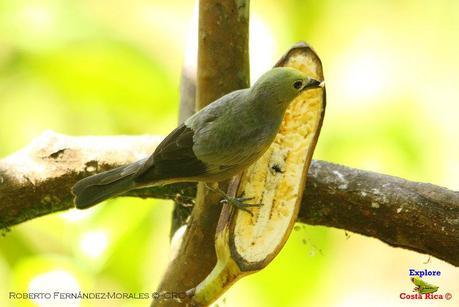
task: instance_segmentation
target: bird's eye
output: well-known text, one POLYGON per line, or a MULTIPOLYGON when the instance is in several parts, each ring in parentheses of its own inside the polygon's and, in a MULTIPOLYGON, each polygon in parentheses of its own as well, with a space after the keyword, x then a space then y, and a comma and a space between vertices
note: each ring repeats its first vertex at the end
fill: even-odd
POLYGON ((303 86, 303 81, 301 80, 297 80, 299 81, 295 81, 293 85, 294 88, 298 90, 302 88, 303 86))

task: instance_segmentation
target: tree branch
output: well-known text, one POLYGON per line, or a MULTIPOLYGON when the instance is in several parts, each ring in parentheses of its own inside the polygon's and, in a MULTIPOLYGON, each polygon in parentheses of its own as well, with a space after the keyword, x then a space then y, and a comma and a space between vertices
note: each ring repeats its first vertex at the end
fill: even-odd
MULTIPOLYGON (((249 9, 249 0, 199 0, 199 9, 198 57, 195 110, 199 110, 226 94, 235 90, 249 87, 248 27, 249 9)), ((216 262, 214 243, 214 236, 221 210, 221 206, 216 206, 220 198, 219 194, 205 189, 203 183, 198 183, 195 205, 191 213, 189 224, 184 235, 176 257, 171 260, 159 286, 158 291, 185 291, 196 286, 210 273, 216 262)), ((182 303, 171 300, 154 300, 151 306, 182 306, 182 303)), ((222 189, 226 189, 227 182, 218 183, 222 189)))
POLYGON ((350 231, 377 238, 391 246, 404 248, 428 254, 444 260, 459 267, 459 192, 449 190, 445 188, 427 183, 418 183, 395 177, 351 168, 322 161, 313 161, 310 168, 298 220, 304 223, 328 226, 345 229, 350 231))
MULTIPOLYGON (((75 182, 87 176, 138 160, 151 154, 162 139, 158 136, 72 137, 48 131, 37 138, 29 145, 20 151, 0 160, 0 228, 3 229, 40 216, 74 207, 70 190, 75 182)), ((149 189, 150 197, 167 197, 172 198, 183 189, 191 189, 191 193, 195 193, 193 187, 188 184, 181 184, 170 191, 170 187, 165 187, 149 189)), ((137 195, 137 191, 130 194, 137 195)))
MULTIPOLYGON (((445 188, 426 183, 413 182, 399 178, 356 169, 316 160, 312 164, 309 171, 298 222, 339 228, 376 238, 394 247, 400 247, 431 255, 459 267, 459 193, 445 188)), ((0 225, 4 228, 44 215, 74 207, 69 189, 77 180, 94 173, 128 163, 149 155, 160 141, 162 137, 148 136, 73 137, 47 132, 35 140, 24 149, 0 161, 0 225)), ((182 203, 190 203, 196 193, 196 185, 184 183, 159 187, 155 187, 129 192, 128 196, 175 199, 182 203)))

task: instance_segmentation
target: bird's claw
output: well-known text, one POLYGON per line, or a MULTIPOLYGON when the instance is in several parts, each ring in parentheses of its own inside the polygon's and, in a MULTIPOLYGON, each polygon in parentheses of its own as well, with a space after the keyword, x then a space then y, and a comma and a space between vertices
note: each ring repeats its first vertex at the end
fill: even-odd
POLYGON ((245 203, 245 201, 251 200, 255 198, 253 197, 248 198, 242 197, 233 197, 226 195, 225 194, 224 199, 223 199, 219 202, 223 204, 224 204, 228 203, 236 207, 236 208, 246 212, 253 216, 253 214, 248 208, 256 207, 260 207, 264 204, 259 204, 245 203))
POLYGON ((254 199, 254 197, 234 197, 230 196, 218 187, 215 188, 211 187, 205 183, 205 187, 210 190, 218 193, 224 198, 219 202, 222 204, 230 204, 239 209, 248 213, 253 217, 253 213, 247 208, 256 207, 260 207, 264 204, 261 203, 257 204, 248 204, 244 202, 254 199))

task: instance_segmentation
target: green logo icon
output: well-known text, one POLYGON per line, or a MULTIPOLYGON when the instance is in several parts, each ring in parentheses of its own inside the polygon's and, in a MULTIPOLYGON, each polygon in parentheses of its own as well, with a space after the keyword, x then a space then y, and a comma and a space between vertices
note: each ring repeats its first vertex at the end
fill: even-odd
POLYGON ((439 287, 428 283, 424 281, 419 277, 417 276, 415 276, 411 278, 412 283, 416 286, 414 289, 414 291, 419 293, 422 294, 433 293, 437 291, 439 287))

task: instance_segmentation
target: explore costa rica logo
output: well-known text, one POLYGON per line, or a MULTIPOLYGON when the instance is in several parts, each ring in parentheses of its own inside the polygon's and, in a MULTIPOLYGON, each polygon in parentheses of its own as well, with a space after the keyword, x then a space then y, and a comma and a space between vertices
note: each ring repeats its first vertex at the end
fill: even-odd
POLYGON ((433 276, 437 277, 441 275, 440 271, 421 270, 409 269, 409 274, 411 283, 416 287, 411 291, 416 293, 406 293, 404 292, 400 293, 400 299, 418 300, 419 299, 438 299, 442 300, 444 299, 449 300, 452 298, 452 294, 448 292, 444 293, 437 292, 440 287, 431 283, 430 283, 423 280, 422 277, 427 276, 433 276))
POLYGON ((437 291, 439 287, 428 283, 424 281, 419 277, 417 276, 415 276, 411 278, 412 283, 416 286, 413 290, 421 294, 427 294, 437 292, 437 291))

